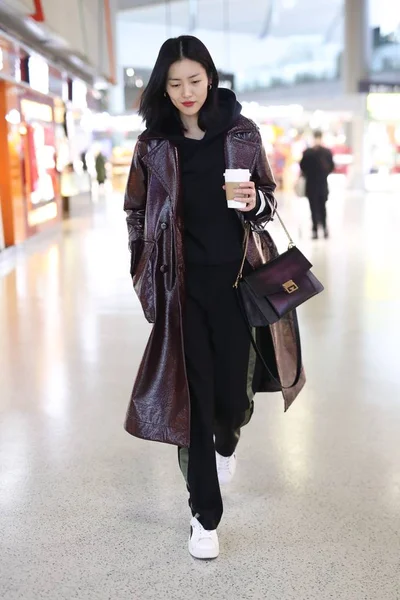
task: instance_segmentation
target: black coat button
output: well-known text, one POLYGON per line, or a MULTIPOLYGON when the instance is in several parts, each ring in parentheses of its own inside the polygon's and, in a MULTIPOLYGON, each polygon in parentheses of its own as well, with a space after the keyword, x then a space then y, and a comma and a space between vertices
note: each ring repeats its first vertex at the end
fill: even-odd
POLYGON ((168 226, 168 224, 164 222, 162 223, 161 224, 161 228, 162 230, 166 230, 168 226))
POLYGON ((161 273, 166 273, 168 270, 168 266, 166 265, 161 265, 160 269, 161 273))

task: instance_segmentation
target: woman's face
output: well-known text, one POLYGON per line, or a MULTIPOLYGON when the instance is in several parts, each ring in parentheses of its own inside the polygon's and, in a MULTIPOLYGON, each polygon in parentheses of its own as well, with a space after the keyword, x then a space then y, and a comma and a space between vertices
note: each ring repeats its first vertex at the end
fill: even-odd
POLYGON ((207 98, 209 85, 210 83, 206 71, 202 65, 194 61, 187 59, 183 59, 172 64, 168 73, 166 91, 171 101, 183 116, 192 116, 197 114, 204 104, 207 98))

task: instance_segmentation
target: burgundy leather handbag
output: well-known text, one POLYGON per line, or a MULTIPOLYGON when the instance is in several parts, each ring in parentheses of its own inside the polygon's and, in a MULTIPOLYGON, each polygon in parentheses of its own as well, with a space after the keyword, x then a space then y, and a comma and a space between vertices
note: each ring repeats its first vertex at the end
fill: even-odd
MULTIPOLYGON (((270 325, 276 322, 284 316, 314 296, 323 291, 324 287, 311 271, 312 265, 295 245, 279 214, 275 212, 289 239, 289 245, 288 250, 264 265, 258 268, 243 278, 243 269, 246 259, 251 226, 247 222, 245 229, 244 254, 241 266, 234 286, 239 291, 249 323, 252 327, 260 327, 270 325)), ((257 232, 262 235, 262 231, 257 232)))
MULTIPOLYGON (((253 336, 253 328, 269 326, 276 322, 289 313, 293 312, 293 321, 297 343, 297 372, 295 380, 290 387, 296 385, 302 371, 300 337, 295 309, 309 299, 323 291, 324 287, 311 271, 312 265, 295 245, 289 233, 275 208, 270 207, 277 216, 289 240, 288 250, 269 262, 253 271, 248 276, 243 276, 243 269, 247 254, 251 225, 247 222, 245 228, 244 254, 240 269, 234 286, 238 293, 239 300, 249 331, 252 344, 262 363, 269 373, 271 377, 275 380, 264 360, 253 336)), ((263 230, 257 232, 262 236, 263 230)))

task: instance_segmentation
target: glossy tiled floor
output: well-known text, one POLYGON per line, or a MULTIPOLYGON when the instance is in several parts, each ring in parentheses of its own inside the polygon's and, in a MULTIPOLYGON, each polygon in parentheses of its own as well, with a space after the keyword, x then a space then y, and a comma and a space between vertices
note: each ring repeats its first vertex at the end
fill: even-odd
POLYGON ((225 494, 225 516, 220 528, 221 556, 213 563, 196 562, 186 553, 189 514, 174 447, 135 440, 123 431, 122 424, 133 380, 149 329, 142 316, 129 281, 127 243, 120 198, 115 197, 91 207, 81 205, 63 228, 0 258, 0 348, 1 468, 0 495, 1 597, 7 600, 182 600, 207 598, 248 600, 400 600, 400 299, 400 200, 392 195, 345 196, 340 193, 330 199, 332 239, 313 243, 308 238, 308 215, 303 201, 286 201, 284 212, 326 287, 325 293, 301 309, 304 355, 309 380, 306 389, 285 416, 280 395, 257 397, 256 413, 240 442, 238 476, 225 494))

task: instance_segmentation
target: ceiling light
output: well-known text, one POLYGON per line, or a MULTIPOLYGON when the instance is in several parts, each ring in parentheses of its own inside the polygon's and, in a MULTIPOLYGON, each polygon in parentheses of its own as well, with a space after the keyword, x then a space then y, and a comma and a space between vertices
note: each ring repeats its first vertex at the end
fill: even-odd
POLYGON ((142 88, 144 84, 143 80, 140 78, 138 78, 135 83, 136 87, 138 88, 142 88))
POLYGON ((133 77, 135 73, 134 69, 132 68, 127 68, 126 71, 127 76, 129 77, 133 77))
POLYGON ((11 109, 9 113, 5 116, 6 121, 11 124, 14 125, 18 125, 21 121, 21 116, 18 110, 15 109, 11 109))

